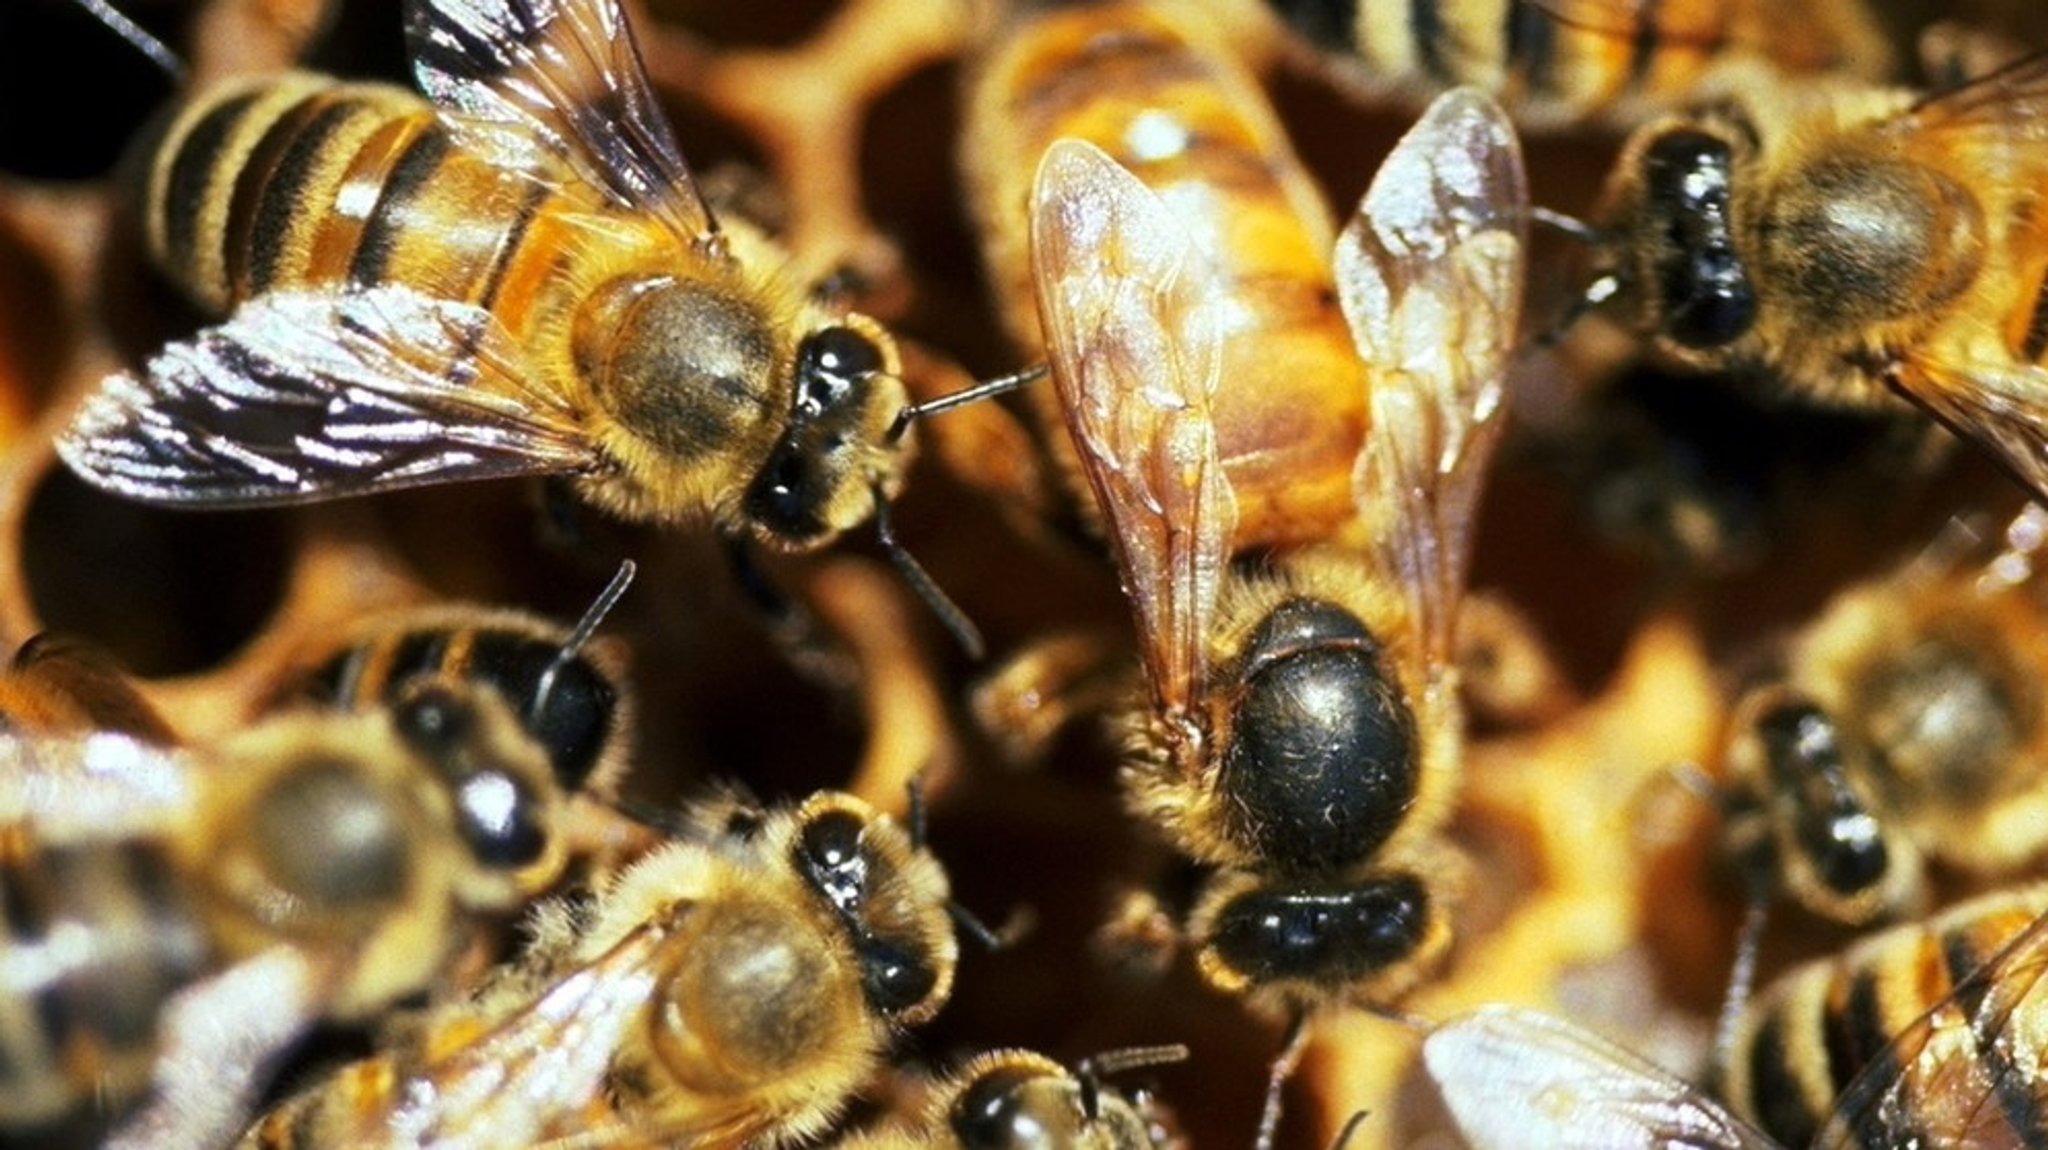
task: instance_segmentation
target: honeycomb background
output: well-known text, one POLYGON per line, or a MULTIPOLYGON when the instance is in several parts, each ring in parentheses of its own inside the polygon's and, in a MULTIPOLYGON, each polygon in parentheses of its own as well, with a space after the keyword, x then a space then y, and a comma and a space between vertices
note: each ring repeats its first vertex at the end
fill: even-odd
MULTIPOLYGON (((667 803, 712 779, 737 778, 768 797, 842 785, 900 811, 905 780, 927 770, 935 841, 964 903, 991 919, 1028 906, 1036 926, 1016 947, 964 958, 955 1001, 905 1052, 938 1063, 993 1045, 1027 1045, 1068 1060, 1122 1045, 1186 1041, 1191 1061, 1147 1072, 1198 1146, 1248 1144, 1279 1028, 1202 989, 1186 968, 1148 979, 1100 960, 1089 939, 1116 896, 1160 861, 1118 813, 1107 743, 1091 720, 1070 724, 1035 763, 1019 763, 965 704, 975 683, 1040 636, 1078 628, 1128 633, 1113 575, 1051 485, 1026 423, 994 405, 930 422, 898 519, 903 540, 989 634, 992 661, 968 665, 863 538, 770 571, 816 618, 825 638, 787 655, 705 538, 591 521, 574 548, 540 539, 532 491, 518 484, 456 486, 287 511, 187 514, 126 505, 87 489, 54 465, 48 442, 87 387, 201 322, 146 270, 121 215, 120 147, 171 93, 163 77, 66 0, 8 0, 0 14, 0 645, 52 628, 97 640, 132 668, 185 736, 198 741, 248 721, 296 663, 342 623, 379 606, 450 599, 520 606, 572 619, 625 554, 641 561, 641 577, 606 628, 630 648, 642 724, 630 792, 667 803)), ((1915 423, 1788 409, 1738 387, 1666 379, 1634 362, 1629 342, 1594 323, 1523 366, 1514 425, 1480 523, 1471 647, 1475 727, 1455 834, 1475 863, 1453 968, 1405 1008, 1430 1019, 1493 999, 1567 1010, 1679 1069, 1697 1066, 1726 971, 1741 898, 1708 857, 1712 810, 1672 782, 1672 763, 1711 764, 1730 687, 1843 582, 1887 569, 1961 514, 1995 524, 2019 504, 2016 490, 1967 452, 1951 451, 1915 423)), ((962 54, 972 52, 979 11, 966 0, 649 0, 630 6, 648 65, 695 167, 722 196, 777 225, 802 268, 850 271, 862 305, 906 337, 915 390, 933 395, 1021 365, 998 331, 961 201, 955 153, 962 54)), ((120 6, 191 62, 194 82, 300 64, 350 75, 405 79, 396 0, 127 0, 120 6)), ((1321 1148, 1356 1110, 1370 1110, 1352 1147, 1458 1145, 1412 1068, 1417 1036, 1394 1022, 1357 1013, 1324 1021, 1290 1095, 1282 1145, 1321 1148)), ((1412 110, 1349 97, 1286 44, 1253 4, 1216 6, 1231 21, 1333 205, 1353 203, 1412 110)), ((1528 142, 1535 201, 1569 213, 1588 210, 1617 138, 1592 132, 1528 142)), ((1541 235, 1529 313, 1536 325, 1563 309, 1573 251, 1541 235)), ((1987 0, 1961 15, 2028 45, 2048 45, 2039 12, 1987 0)), ((1763 973, 1842 941, 1780 916, 1763 973)), ((1903 59, 1933 12, 1887 4, 1903 59)))

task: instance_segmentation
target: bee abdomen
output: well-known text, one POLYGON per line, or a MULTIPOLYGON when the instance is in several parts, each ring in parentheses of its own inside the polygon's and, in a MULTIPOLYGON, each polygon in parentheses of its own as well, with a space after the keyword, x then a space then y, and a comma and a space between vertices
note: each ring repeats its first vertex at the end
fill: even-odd
POLYGON ((159 1014, 172 995, 207 972, 214 956, 188 904, 167 878, 173 872, 159 850, 142 842, 33 850, 0 863, 0 905, 5 931, 0 943, 0 1125, 14 1126, 54 1121, 89 1104, 111 1111, 140 1096, 154 1065, 159 1014), (91 1067, 90 1080, 80 1080, 79 1067, 91 1067))

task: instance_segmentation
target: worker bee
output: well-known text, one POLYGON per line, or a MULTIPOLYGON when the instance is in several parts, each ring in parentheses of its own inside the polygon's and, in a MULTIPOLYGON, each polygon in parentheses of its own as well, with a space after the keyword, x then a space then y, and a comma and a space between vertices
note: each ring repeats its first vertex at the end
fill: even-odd
POLYGON ((1936 861, 1979 875, 2010 873, 2048 848, 2048 794, 2040 770, 2048 760, 2048 727, 2042 723, 2041 681, 2048 668, 2048 613, 2031 578, 1999 578, 2000 560, 1983 567, 1923 555, 1894 572, 1841 591, 1788 648, 1782 679, 1751 690, 1737 708, 1727 754, 1727 838, 1734 854, 1814 914, 1853 925, 1919 911, 1925 904, 1925 862, 1936 861))
MULTIPOLYGON (((1237 309, 1222 333, 1223 374, 1235 382, 1216 396, 1211 419, 1219 457, 1236 495, 1235 550, 1326 540, 1352 524, 1351 471, 1367 421, 1361 366, 1335 294, 1330 257, 1336 236, 1331 214, 1256 82, 1209 23, 1148 0, 1121 0, 1102 4, 1028 7, 1005 13, 972 64, 962 135, 962 165, 989 273, 1012 337, 1024 348, 1041 347, 1030 244, 1031 180, 1049 143, 1066 137, 1095 143, 1173 208, 1237 309)), ((1082 467, 1056 432, 1048 444, 1074 477, 1082 467)), ((1046 426, 1058 426, 1051 397, 1041 393, 1046 426)))
POLYGON ((800 1139, 819 1133, 879 1066, 895 1033, 929 1019, 948 998, 957 954, 945 873, 936 860, 889 818, 850 795, 823 792, 792 808, 765 810, 729 795, 689 810, 681 835, 610 879, 587 905, 552 903, 536 914, 534 949, 519 967, 473 999, 445 1006, 412 1045, 345 1069, 256 1123, 243 1140, 247 1148, 445 1144, 525 1145, 561 1136, 592 1145, 636 1142, 736 1145, 800 1139))
POLYGON ((306 676, 300 692, 317 703, 354 711, 391 703, 417 676, 455 678, 486 686, 512 702, 528 735, 547 751, 558 784, 566 793, 613 797, 627 765, 632 700, 619 659, 589 646, 590 639, 632 580, 637 566, 629 560, 570 631, 522 610, 461 605, 434 606, 366 620, 306 676))
POLYGON ((57 449, 75 473, 110 493, 164 504, 227 507, 301 502, 424 484, 519 475, 566 476, 585 500, 621 517, 667 523, 704 518, 777 549, 813 548, 870 516, 900 488, 907 403, 893 340, 866 316, 828 313, 782 271, 786 261, 760 232, 713 217, 672 138, 617 0, 407 0, 406 35, 414 76, 431 103, 401 89, 298 74, 234 84, 190 104, 174 119, 148 162, 142 229, 151 255, 193 300, 225 321, 161 350, 141 372, 110 376, 78 411, 57 449))
POLYGON ((1040 1054, 1023 1050, 992 1051, 975 1057, 937 1091, 916 1123, 891 1125, 841 1142, 841 1150, 1022 1150, 1027 1147, 1058 1147, 1073 1150, 1175 1150, 1185 1145, 1168 1116, 1144 1091, 1125 1093, 1103 1084, 1103 1076, 1187 1057, 1184 1045, 1119 1050, 1084 1061, 1072 1070, 1040 1054))
POLYGON ((501 698, 456 682, 420 679, 384 710, 362 714, 307 712, 279 715, 202 750, 179 750, 114 733, 0 739, 0 897, 6 925, 0 944, 0 1127, 16 1129, 84 1116, 87 1104, 117 1117, 149 1093, 154 1098, 121 1127, 128 1145, 203 1145, 233 1130, 273 1055, 317 1020, 360 1021, 429 986, 462 939, 463 915, 511 910, 547 888, 564 867, 566 849, 552 831, 562 803, 545 758, 501 698))
POLYGON ((1751 70, 1725 84, 1725 97, 1642 128, 1628 143, 1604 197, 1605 271, 1587 298, 1623 295, 1637 325, 1677 362, 1704 370, 1763 370, 1816 400, 1847 405, 1886 404, 1894 392, 1918 405, 1947 427, 1987 450, 2036 494, 2048 493, 2048 367, 2048 236, 2031 199, 2048 168, 2029 141, 2048 102, 2048 56, 2034 56, 1955 89, 1926 96, 1840 84, 1791 84, 1751 70))
POLYGON ((1498 98, 1522 126, 1533 129, 1559 128, 1594 120, 1629 123, 1685 99, 1718 63, 1731 58, 1757 58, 1789 76, 1847 75, 1882 81, 1892 69, 1892 52, 1881 28, 1860 0, 1828 0, 1791 9, 1756 0, 1703 0, 1681 5, 1645 5, 1636 0, 1488 0, 1421 6, 1386 0, 1266 0, 1268 8, 1323 54, 1333 76, 1376 97, 1426 95, 1456 83, 1476 86, 1498 98))
POLYGON ((1841 955, 1788 971, 1746 1010, 1722 1074, 1726 1097, 1754 1128, 1676 1077, 1560 1021, 1509 1008, 1490 1008, 1440 1026, 1424 1043, 1424 1059, 1467 1139, 1481 1149, 1538 1145, 1562 1147, 1689 1146, 1738 1148, 1883 1146, 1976 1147, 2039 1145, 2044 1076, 2038 1056, 2040 970, 2048 955, 2048 888, 2036 886, 1979 897, 1925 922, 1906 924, 1862 940, 1841 955))
POLYGON ((1237 301, 1167 201, 1088 143, 1063 140, 1047 153, 1034 188, 1032 237, 1041 312, 1065 420, 1103 515, 1138 628, 1150 703, 1127 718, 1133 752, 1122 773, 1127 805, 1188 858, 1214 870, 1184 927, 1209 983, 1294 1015, 1328 1002, 1382 1003, 1414 986, 1448 947, 1450 931, 1437 889, 1446 865, 1434 836, 1447 811, 1461 740, 1453 644, 1477 501, 1503 423, 1504 375, 1518 320, 1527 193, 1515 136, 1503 113, 1483 97, 1461 89, 1438 100, 1387 158, 1337 247, 1337 288, 1369 375, 1373 431, 1357 458, 1353 488, 1367 548, 1297 553, 1266 575, 1231 568, 1236 489, 1221 464, 1213 399, 1226 391, 1224 341, 1237 301))

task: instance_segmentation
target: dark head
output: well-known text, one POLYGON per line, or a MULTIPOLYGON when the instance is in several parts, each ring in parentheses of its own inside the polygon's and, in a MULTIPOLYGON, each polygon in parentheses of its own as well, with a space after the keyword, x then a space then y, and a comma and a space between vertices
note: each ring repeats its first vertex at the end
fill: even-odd
POLYGON ((894 822, 851 795, 827 792, 814 796, 798 811, 789 845, 791 861, 804 883, 842 925, 860 962, 863 990, 871 1008, 894 1025, 911 1026, 930 1018, 949 997, 958 944, 948 911, 949 887, 943 869, 894 822))
POLYGON ((1249 633, 1239 659, 1219 783, 1230 834, 1249 854, 1286 873, 1326 873, 1371 857, 1400 824, 1418 793, 1420 758, 1416 721, 1385 651, 1358 617, 1345 608, 1324 599, 1294 597, 1282 601, 1249 633))
POLYGON ((784 430, 744 492, 741 514, 762 544, 786 550, 819 546, 874 513, 876 492, 891 498, 900 484, 902 442, 889 433, 908 401, 892 341, 873 323, 851 315, 843 322, 811 331, 799 343, 794 361, 789 411, 784 414, 784 430))
POLYGON ((1211 984, 1230 993, 1267 991, 1299 1004, 1345 994, 1362 999, 1385 1000, 1412 985, 1449 945, 1449 925, 1426 880, 1417 873, 1381 871, 1354 882, 1269 884, 1247 873, 1221 872, 1195 913, 1191 930, 1199 942, 1198 963, 1211 984))
POLYGON ((1661 335, 1688 351, 1718 350, 1748 334, 1757 318, 1757 292, 1736 235, 1735 182, 1741 176, 1736 143, 1729 135, 1682 123, 1650 134, 1627 158, 1638 181, 1633 227, 1618 230, 1636 245, 1633 289, 1648 298, 1661 335))
MULTIPOLYGON (((944 1105, 944 1125, 962 1150, 1152 1150, 1158 1128, 1142 1098, 1135 1100, 1097 1081, 1092 1070, 1070 1072, 1056 1062, 1029 1051, 1015 1050, 982 1054, 966 1067, 944 1105)), ((1185 1058, 1185 1048, 1169 1048, 1185 1058)))

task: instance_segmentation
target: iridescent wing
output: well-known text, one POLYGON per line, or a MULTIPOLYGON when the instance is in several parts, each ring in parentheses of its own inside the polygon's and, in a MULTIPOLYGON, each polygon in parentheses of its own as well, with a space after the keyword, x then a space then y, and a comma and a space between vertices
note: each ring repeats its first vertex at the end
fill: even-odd
POLYGON ((1211 627, 1236 519, 1235 502, 1221 465, 1211 407, 1220 376, 1223 296, 1211 267, 1176 216, 1156 195, 1102 151, 1084 142, 1064 139, 1050 147, 1037 172, 1030 210, 1037 300, 1065 420, 1104 518, 1137 623, 1150 683, 1167 717, 1185 718, 1205 671, 1204 643, 1211 627))
MULTIPOLYGON (((1870 1059, 1837 1099, 1834 1113, 1815 1142, 1817 1150, 1882 1145, 1954 1146, 1985 1150, 2039 1146, 2048 1133, 2048 919, 2037 918, 1986 961, 1955 977, 1952 993, 1893 1038, 1880 1056, 1870 1059)), ((1943 959, 1953 967, 1968 959, 1956 950, 1958 936, 1945 940, 1943 959)))
POLYGON ((1944 355, 1941 347, 1911 349, 1888 382, 1961 438, 1986 451, 2039 500, 2048 501, 2048 368, 2035 363, 1975 361, 1944 355))
POLYGON ((683 242, 706 242, 717 229, 649 84, 632 34, 618 0, 407 0, 406 35, 416 81, 477 151, 513 168, 544 171, 564 162, 585 182, 606 192, 621 207, 655 216, 683 242))
POLYGON ((1340 239, 1335 262, 1340 301, 1367 369, 1372 423, 1354 470, 1353 495, 1372 544, 1371 560, 1387 585, 1405 589, 1422 642, 1414 653, 1418 681, 1437 688, 1440 670, 1452 665, 1456 614, 1466 578, 1474 521, 1490 458, 1505 426, 1506 376, 1517 337, 1524 275, 1527 190, 1518 143, 1505 113, 1474 89, 1456 89, 1438 98, 1388 156, 1340 239))
POLYGON ((246 302, 225 322, 156 354, 141 377, 126 373, 110 376, 84 404, 56 445, 61 458, 82 478, 110 493, 149 502, 227 507, 293 503, 432 483, 587 470, 598 462, 576 413, 556 392, 529 379, 518 350, 486 310, 392 286, 270 294, 246 302))
POLYGON ((1489 1006, 1437 1026, 1423 1044, 1423 1061, 1465 1139, 1477 1150, 1518 1150, 1538 1146, 1554 1150, 1778 1150, 1774 1142, 1680 1078, 1607 1041, 1556 1018, 1515 1007, 1489 1006))

